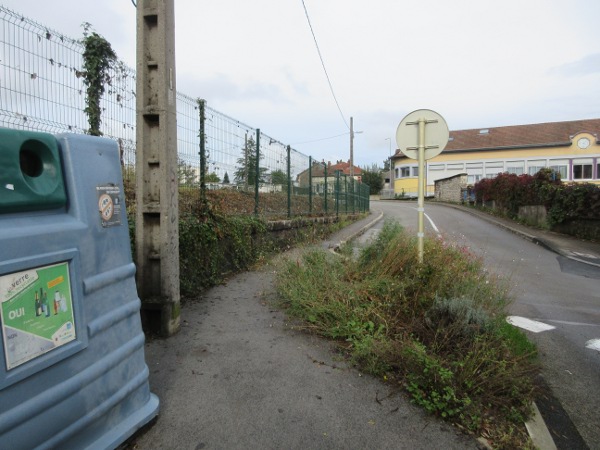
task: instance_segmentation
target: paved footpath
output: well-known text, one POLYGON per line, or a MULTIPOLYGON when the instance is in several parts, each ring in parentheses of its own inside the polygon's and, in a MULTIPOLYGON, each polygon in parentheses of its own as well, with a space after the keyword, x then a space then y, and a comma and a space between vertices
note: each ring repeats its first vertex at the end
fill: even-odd
MULTIPOLYGON (((474 438, 460 434, 456 430, 412 405, 403 393, 397 392, 382 381, 360 373, 337 356, 331 344, 324 340, 294 329, 275 305, 274 281, 277 262, 257 270, 243 273, 230 279, 227 284, 210 289, 202 297, 182 305, 182 328, 178 334, 168 339, 155 339, 146 344, 146 358, 150 371, 150 388, 160 399, 160 413, 155 425, 129 443, 129 448, 144 449, 405 449, 476 449, 478 445, 474 438)), ((378 217, 373 214, 332 237, 323 245, 330 246, 348 239, 378 217)))

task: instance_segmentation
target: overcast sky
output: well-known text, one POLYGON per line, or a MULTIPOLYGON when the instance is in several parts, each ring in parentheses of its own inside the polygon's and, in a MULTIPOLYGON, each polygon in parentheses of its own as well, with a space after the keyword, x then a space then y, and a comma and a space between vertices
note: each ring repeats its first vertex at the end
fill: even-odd
MULTIPOLYGON (((390 139, 395 150, 395 131, 403 116, 416 109, 433 109, 444 117, 451 130, 594 118, 600 117, 600 1, 596 0, 361 0, 304 0, 342 115, 334 101, 318 55, 301 0, 175 0, 177 89, 193 98, 205 98, 212 107, 320 160, 349 159, 349 122, 352 115, 356 134, 354 141, 354 162, 362 166, 381 162, 389 156, 390 139)), ((135 9, 131 0, 0 0, 1 4, 67 36, 81 38, 83 22, 88 22, 111 43, 118 56, 131 67, 135 67, 135 9)))

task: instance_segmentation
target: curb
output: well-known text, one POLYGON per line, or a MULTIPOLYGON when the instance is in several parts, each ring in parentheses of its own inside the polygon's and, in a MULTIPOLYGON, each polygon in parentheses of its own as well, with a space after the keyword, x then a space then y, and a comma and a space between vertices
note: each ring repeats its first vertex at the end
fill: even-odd
POLYGON ((380 212, 378 217, 377 217, 367 224, 365 225, 357 231, 348 236, 346 239, 340 241, 332 246, 331 249, 336 252, 344 245, 348 242, 363 234, 367 230, 380 221, 383 217, 383 212, 380 212))
POLYGON ((535 402, 532 402, 533 415, 529 421, 525 422, 525 426, 530 437, 535 447, 541 450, 557 450, 557 447, 543 418, 535 402))

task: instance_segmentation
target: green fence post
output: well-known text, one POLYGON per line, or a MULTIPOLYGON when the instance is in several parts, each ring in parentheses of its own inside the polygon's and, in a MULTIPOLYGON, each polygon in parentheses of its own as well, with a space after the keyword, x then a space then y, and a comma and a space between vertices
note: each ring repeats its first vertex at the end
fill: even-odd
POLYGON ((354 199, 355 204, 354 209, 356 213, 360 213, 360 186, 357 180, 354 183, 354 199))
POLYGON ((205 105, 206 101, 202 99, 198 99, 197 101, 199 108, 199 116, 200 124, 199 135, 200 143, 199 141, 200 169, 200 190, 201 200, 204 202, 206 199, 206 185, 205 181, 206 173, 206 168, 205 127, 205 105))
POLYGON ((287 147, 287 205, 288 211, 287 209, 287 214, 288 220, 291 216, 291 148, 289 144, 287 147))
POLYGON ((336 170, 336 186, 335 190, 336 198, 336 218, 339 217, 339 208, 340 180, 340 170, 336 170))
POLYGON ((348 184, 347 175, 344 174, 344 178, 345 200, 345 210, 346 216, 348 213, 348 184))
POLYGON ((369 187, 363 184, 362 187, 362 192, 360 204, 361 206, 361 211, 364 212, 365 212, 366 197, 366 190, 369 187))
POLYGON ((328 195, 327 170, 327 165, 328 164, 324 163, 324 208, 326 216, 328 212, 327 193, 328 195))
POLYGON ((255 215, 258 215, 259 207, 259 189, 260 167, 260 129, 256 129, 256 156, 255 179, 255 215))
POLYGON ((363 184, 362 191, 361 202, 362 212, 365 212, 365 208, 367 196, 367 191, 369 188, 367 185, 363 184))
POLYGON ((355 214, 356 212, 356 190, 355 181, 354 177, 351 177, 351 188, 352 192, 351 196, 352 200, 352 213, 355 214))
POLYGON ((308 175, 309 195, 309 215, 312 215, 313 210, 312 193, 312 188, 313 190, 312 183, 312 158, 313 157, 309 156, 309 164, 308 175))
POLYGON ((366 205, 368 197, 368 194, 370 190, 369 186, 365 185, 363 185, 363 197, 361 202, 362 206, 362 212, 366 212, 366 205))

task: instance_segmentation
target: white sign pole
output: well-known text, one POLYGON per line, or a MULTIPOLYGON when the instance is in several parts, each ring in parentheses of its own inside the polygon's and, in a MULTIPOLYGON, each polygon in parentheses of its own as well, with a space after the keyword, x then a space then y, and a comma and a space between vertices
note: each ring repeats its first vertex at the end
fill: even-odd
POLYGON ((418 263, 423 264, 424 242, 424 200, 426 187, 425 166, 425 160, 435 157, 444 149, 448 142, 449 132, 447 125, 443 117, 431 110, 416 110, 404 117, 397 128, 396 139, 399 149, 409 158, 418 160, 418 263), (419 125, 416 134, 414 125, 419 125), (428 125, 426 135, 426 125, 428 125))
POLYGON ((423 264, 424 244, 424 201, 425 179, 424 173, 425 161, 425 131, 426 119, 422 118, 419 118, 418 123, 419 132, 418 147, 418 232, 417 236, 418 238, 418 260, 419 264, 423 264))

